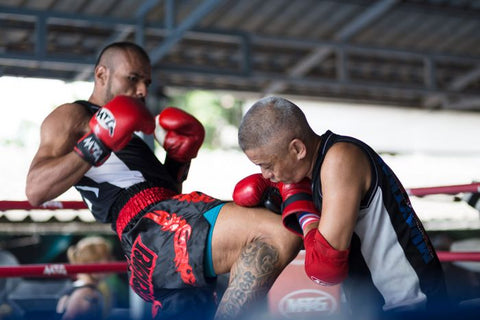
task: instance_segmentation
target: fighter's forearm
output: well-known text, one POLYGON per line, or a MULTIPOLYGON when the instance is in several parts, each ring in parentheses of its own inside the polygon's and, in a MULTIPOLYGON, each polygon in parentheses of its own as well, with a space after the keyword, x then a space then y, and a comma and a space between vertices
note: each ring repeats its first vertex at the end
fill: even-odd
POLYGON ((281 271, 278 250, 270 244, 260 240, 257 240, 250 243, 243 249, 239 258, 232 268, 230 275, 229 285, 223 296, 216 313, 215 320, 232 319, 241 319, 247 312, 250 316, 258 306, 258 302, 263 300, 281 271))

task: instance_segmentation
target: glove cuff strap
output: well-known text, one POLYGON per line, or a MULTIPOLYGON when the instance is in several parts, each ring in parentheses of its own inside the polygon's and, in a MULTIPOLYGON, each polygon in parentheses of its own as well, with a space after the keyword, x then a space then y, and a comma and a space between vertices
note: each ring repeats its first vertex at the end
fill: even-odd
POLYGON ((287 209, 290 205, 299 201, 306 201, 313 202, 313 200, 312 195, 307 193, 301 192, 288 197, 282 204, 282 212, 289 209, 287 209))
POLYGON ((111 150, 103 144, 93 132, 89 132, 78 141, 76 146, 74 147, 74 151, 87 162, 94 166, 99 166, 105 162, 108 158, 110 156, 111 150))

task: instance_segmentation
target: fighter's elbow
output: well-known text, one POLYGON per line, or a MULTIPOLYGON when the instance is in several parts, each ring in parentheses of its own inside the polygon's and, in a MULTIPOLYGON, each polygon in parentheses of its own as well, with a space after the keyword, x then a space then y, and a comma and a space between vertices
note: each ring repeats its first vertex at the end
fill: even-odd
POLYGON ((318 264, 315 269, 305 267, 306 274, 312 281, 320 285, 327 286, 331 286, 339 284, 343 282, 347 276, 348 272, 347 273, 348 268, 341 268, 341 267, 337 269, 333 268, 331 264, 318 264))
POLYGON ((320 233, 317 228, 315 231, 311 231, 305 238, 305 246, 306 250, 305 263, 305 272, 310 279, 318 284, 330 286, 343 282, 348 274, 348 263, 349 249, 345 250, 335 250, 320 233))
POLYGON ((39 191, 39 190, 31 186, 27 183, 27 185, 25 191, 26 196, 29 203, 33 206, 39 206, 46 201, 48 200, 44 198, 44 197, 39 191))
POLYGON ((33 195, 29 193, 25 193, 27 194, 27 199, 30 205, 35 206, 35 207, 41 205, 43 203, 40 199, 40 198, 33 195))

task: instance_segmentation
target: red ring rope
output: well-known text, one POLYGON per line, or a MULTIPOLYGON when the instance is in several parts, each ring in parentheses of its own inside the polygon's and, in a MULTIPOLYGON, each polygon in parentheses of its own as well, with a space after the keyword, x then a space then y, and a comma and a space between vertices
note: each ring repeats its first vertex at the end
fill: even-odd
MULTIPOLYGON (((36 264, 16 266, 0 266, 0 278, 15 277, 68 277, 75 274, 82 273, 122 273, 127 271, 127 262, 113 262, 111 263, 103 263, 81 264, 71 265, 73 264, 36 264)), ((459 252, 437 251, 440 262, 465 261, 480 261, 480 252, 459 252)))
POLYGON ((441 262, 463 261, 480 261, 480 252, 458 252, 442 251, 438 251, 436 252, 441 262))
MULTIPOLYGON (((79 273, 119 273, 127 271, 127 262, 112 262, 114 263, 90 264, 79 264, 75 265, 69 264, 43 264, 16 266, 0 266, 0 278, 11 277, 67 277, 79 273)), ((0 201, 0 211, 19 209, 21 210, 44 209, 50 210, 65 209, 69 209, 78 210, 87 208, 84 202, 80 201, 50 201, 38 206, 32 206, 26 201, 0 201)), ((462 192, 480 192, 480 183, 473 183, 471 184, 445 186, 437 187, 417 188, 407 189, 408 195, 421 196, 433 194, 456 194, 462 192)), ((437 251, 440 262, 463 261, 480 261, 480 252, 459 252, 437 251)))
POLYGON ((409 195, 417 196, 421 196, 437 194, 456 194, 465 192, 469 193, 480 192, 480 183, 472 183, 470 184, 454 185, 434 187, 414 188, 408 189, 406 190, 409 195))
MULTIPOLYGON (((21 210, 44 209, 50 210, 65 209, 72 209, 74 210, 87 209, 87 207, 83 201, 48 201, 39 206, 31 206, 28 201, 0 201, 0 211, 12 210, 17 209, 21 210)), ((480 183, 470 183, 472 184, 453 185, 433 187, 411 188, 406 190, 409 195, 416 196, 421 196, 437 194, 456 194, 466 192, 472 193, 473 192, 480 192, 480 183)))
POLYGON ((82 273, 121 273, 127 271, 127 262, 113 262, 111 263, 74 264, 76 265, 68 264, 36 264, 16 266, 0 266, 0 278, 13 277, 68 277, 75 274, 82 273))
POLYGON ((27 201, 0 201, 0 211, 12 210, 17 209, 23 210, 42 209, 52 210, 63 209, 74 209, 72 210, 88 209, 84 202, 80 201, 50 201, 46 202, 39 206, 33 206, 27 201))

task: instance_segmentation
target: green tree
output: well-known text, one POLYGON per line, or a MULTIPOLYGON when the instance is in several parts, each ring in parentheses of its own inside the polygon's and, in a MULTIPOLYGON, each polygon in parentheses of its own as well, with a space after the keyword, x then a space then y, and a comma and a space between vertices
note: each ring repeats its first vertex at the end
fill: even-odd
POLYGON ((204 125, 206 132, 204 147, 212 149, 220 148, 224 149, 231 148, 237 148, 236 133, 242 117, 242 107, 243 101, 236 99, 230 94, 215 93, 207 91, 196 90, 187 92, 183 94, 176 95, 169 98, 169 105, 175 106, 184 110, 192 114, 204 125))

